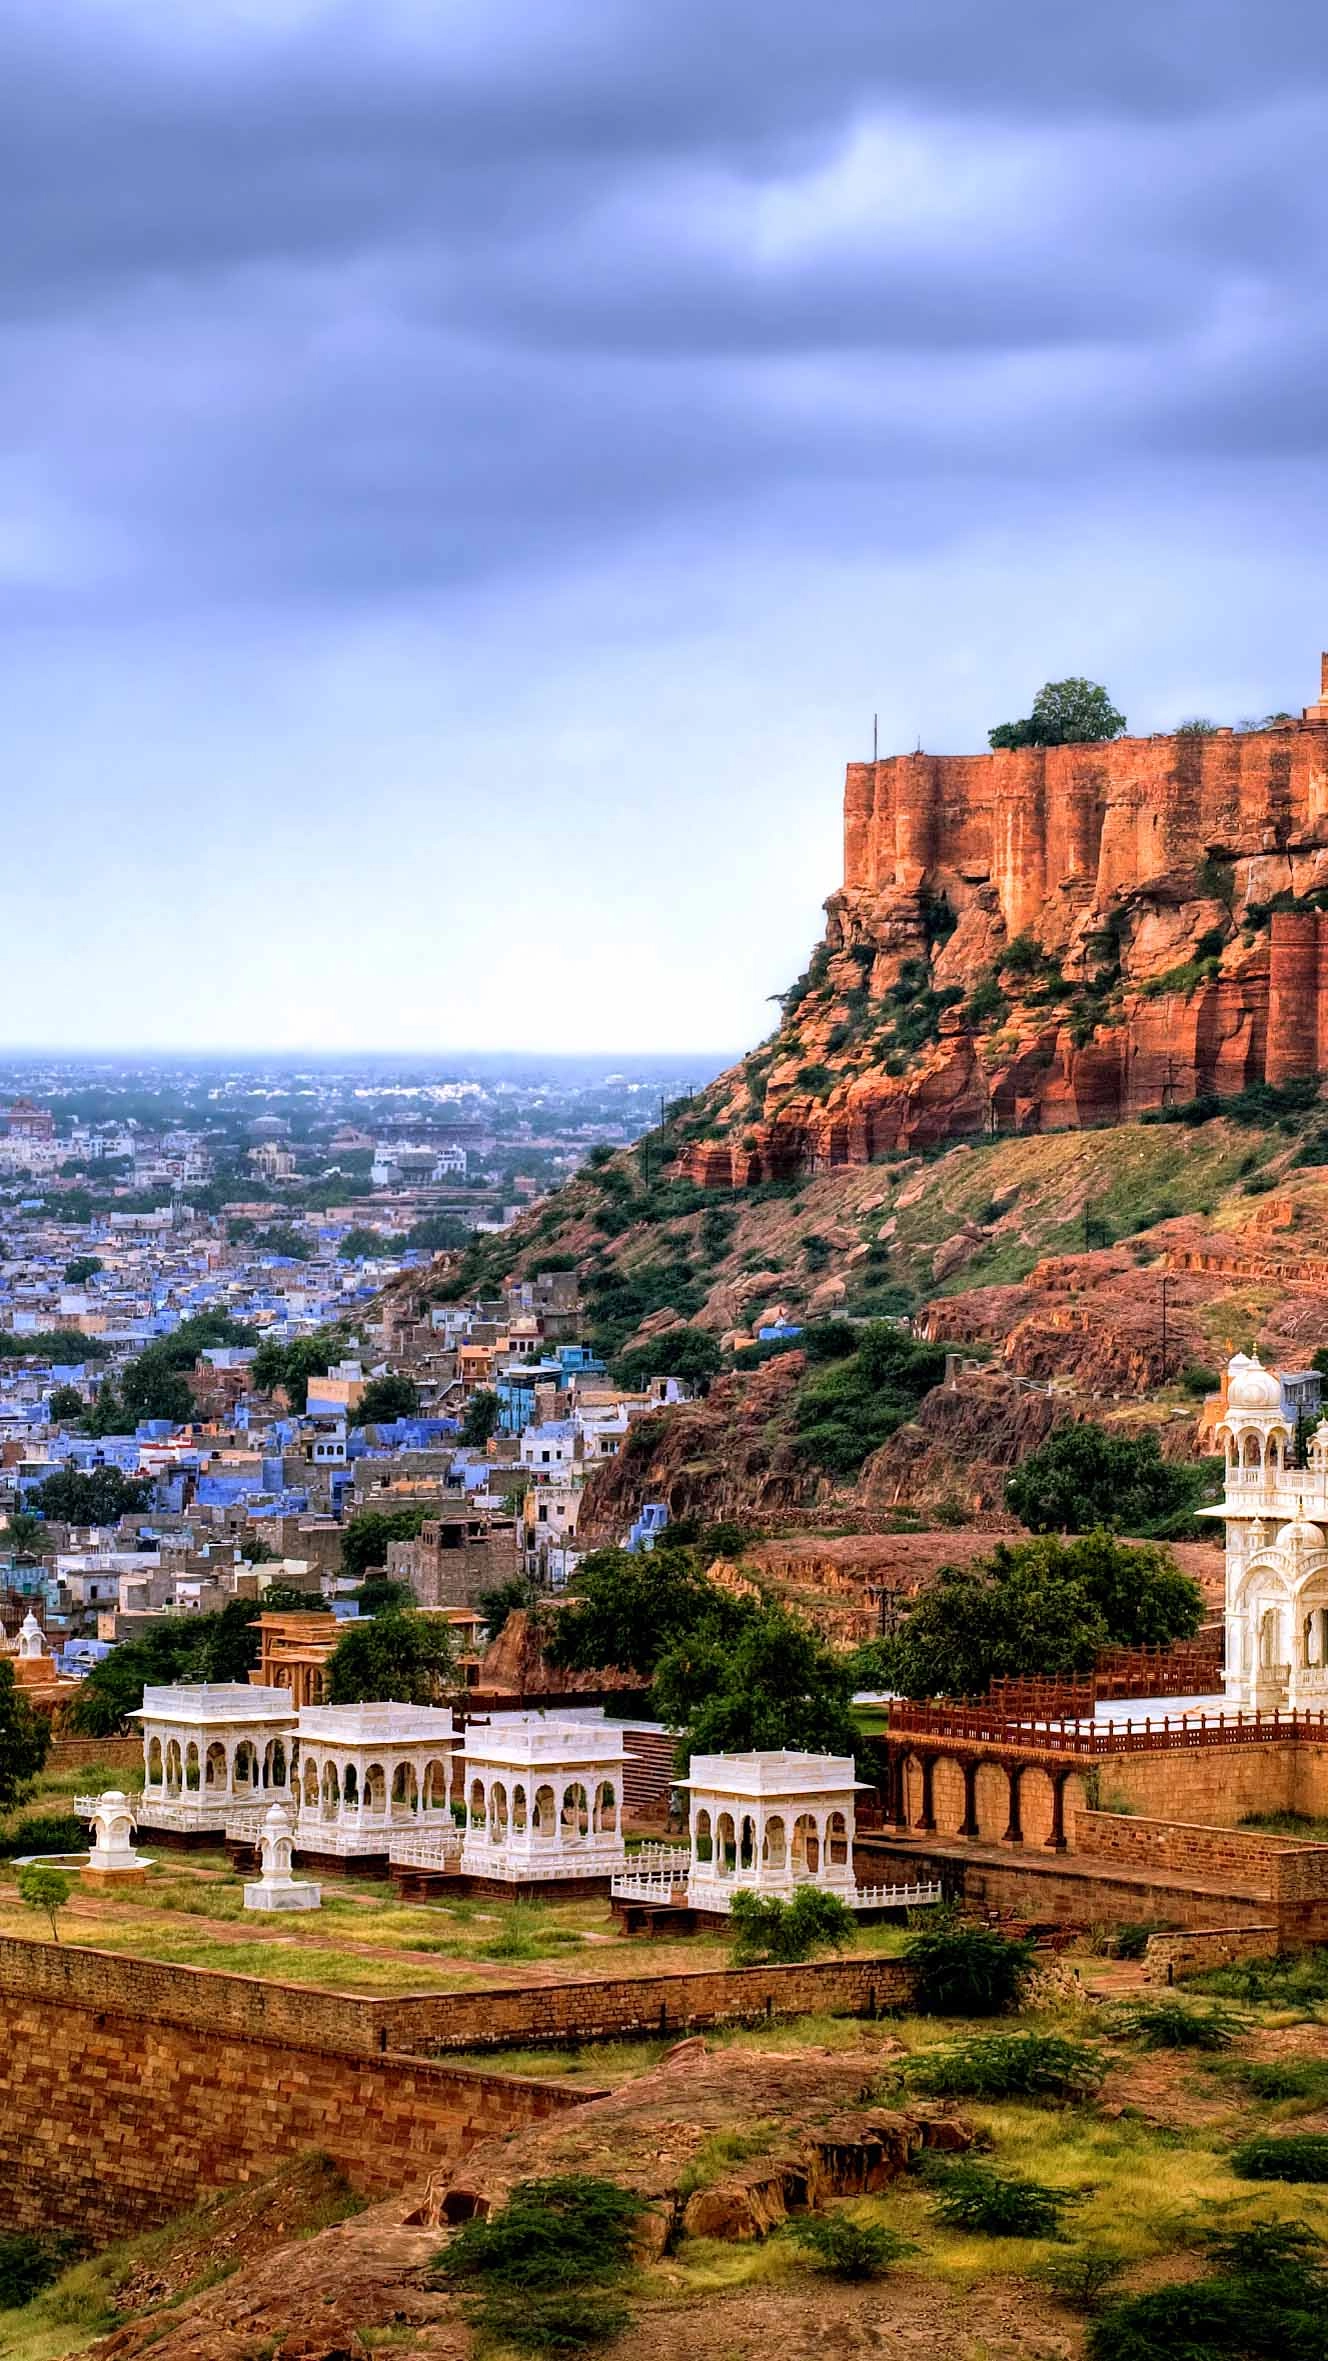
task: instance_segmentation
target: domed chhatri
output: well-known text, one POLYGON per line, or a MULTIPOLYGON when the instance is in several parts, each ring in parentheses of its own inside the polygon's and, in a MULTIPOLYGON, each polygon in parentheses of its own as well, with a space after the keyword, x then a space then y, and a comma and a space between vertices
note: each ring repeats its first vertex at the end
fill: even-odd
POLYGON ((1303 1450, 1304 1465, 1296 1465, 1296 1421, 1283 1402, 1281 1379, 1252 1355, 1238 1354, 1229 1362, 1224 1388, 1224 1413, 1215 1432, 1225 1451, 1226 1495, 1220 1507, 1204 1513, 1224 1517, 1226 1530, 1225 1689, 1231 1704, 1258 1710, 1328 1709, 1328 1417, 1320 1421, 1303 1450))
POLYGON ((1274 1546, 1281 1551, 1318 1551, 1325 1548, 1325 1537, 1321 1528, 1298 1511, 1296 1517, 1278 1530, 1274 1546))
POLYGON ((1276 1374, 1264 1368, 1256 1355, 1236 1354, 1228 1365, 1227 1405, 1229 1409, 1250 1410, 1280 1414, 1282 1405, 1280 1383, 1276 1374))

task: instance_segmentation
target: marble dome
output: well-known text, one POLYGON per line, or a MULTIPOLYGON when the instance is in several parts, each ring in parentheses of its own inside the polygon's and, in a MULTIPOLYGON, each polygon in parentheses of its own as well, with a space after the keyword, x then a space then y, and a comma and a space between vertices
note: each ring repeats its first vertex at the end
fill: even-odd
POLYGON ((1227 1401, 1229 1409, 1260 1412, 1281 1411, 1281 1386, 1277 1376, 1264 1368, 1256 1356, 1236 1354, 1228 1365, 1228 1384, 1227 1401))

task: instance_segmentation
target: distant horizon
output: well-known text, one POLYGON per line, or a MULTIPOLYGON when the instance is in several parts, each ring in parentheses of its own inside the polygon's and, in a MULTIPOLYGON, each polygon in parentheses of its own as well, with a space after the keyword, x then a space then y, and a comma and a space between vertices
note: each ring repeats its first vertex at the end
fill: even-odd
POLYGON ((194 1065, 256 1062, 318 1066, 366 1064, 408 1066, 448 1064, 491 1065, 505 1063, 556 1065, 610 1064, 674 1070, 690 1063, 710 1065, 715 1075, 747 1054, 740 1047, 719 1051, 694 1047, 674 1051, 610 1049, 460 1049, 270 1048, 253 1045, 195 1048, 181 1044, 137 1044, 117 1047, 32 1043, 9 1047, 0 1042, 0 1066, 34 1060, 118 1064, 134 1060, 187 1062, 194 1065))

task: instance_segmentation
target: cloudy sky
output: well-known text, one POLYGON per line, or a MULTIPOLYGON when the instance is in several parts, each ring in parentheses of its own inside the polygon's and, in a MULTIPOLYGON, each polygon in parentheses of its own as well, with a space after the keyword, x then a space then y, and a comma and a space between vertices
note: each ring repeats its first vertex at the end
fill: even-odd
POLYGON ((0 84, 0 607, 5 655, 7 1038, 15 1044, 736 1048, 768 1029, 767 998, 803 966, 838 874, 841 767, 871 745, 965 750, 1067 671, 1104 679, 1136 729, 1303 704, 1328 637, 1325 563, 1326 47, 1304 0, 630 0, 6 0, 0 84))

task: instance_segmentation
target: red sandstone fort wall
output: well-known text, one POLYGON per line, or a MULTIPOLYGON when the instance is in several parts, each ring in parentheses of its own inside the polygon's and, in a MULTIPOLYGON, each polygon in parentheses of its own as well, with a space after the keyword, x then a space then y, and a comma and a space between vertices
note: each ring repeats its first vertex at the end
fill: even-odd
POLYGON ((875 891, 894 884, 912 885, 919 869, 943 867, 991 876, 1011 935, 1034 923, 1047 896, 1075 879, 1089 886, 1097 904, 1143 880, 1198 862, 1212 846, 1272 850, 1297 833, 1315 830, 1328 814, 1328 725, 1312 725, 1239 734, 1227 731, 953 757, 913 754, 847 766, 844 816, 845 886, 875 891))

